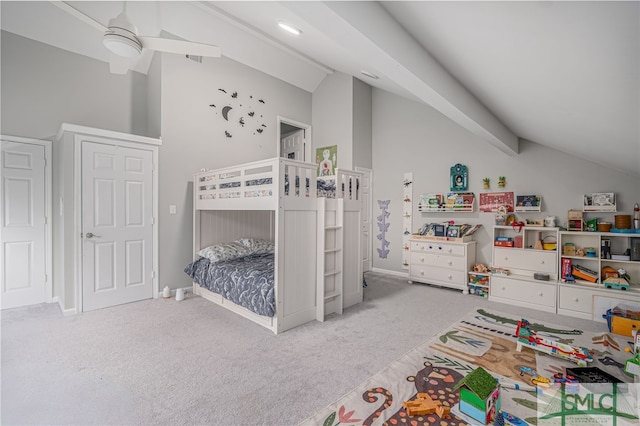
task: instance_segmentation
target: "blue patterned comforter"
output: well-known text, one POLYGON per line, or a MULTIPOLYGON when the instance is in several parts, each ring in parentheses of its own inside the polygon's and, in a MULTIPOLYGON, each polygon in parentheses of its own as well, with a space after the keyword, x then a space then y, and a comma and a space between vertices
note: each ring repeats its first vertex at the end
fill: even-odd
POLYGON ((200 258, 189 264, 184 271, 200 286, 219 294, 225 298, 260 315, 271 317, 275 316, 274 269, 274 254, 267 254, 263 255, 255 255, 227 261, 212 263, 206 258, 200 258))

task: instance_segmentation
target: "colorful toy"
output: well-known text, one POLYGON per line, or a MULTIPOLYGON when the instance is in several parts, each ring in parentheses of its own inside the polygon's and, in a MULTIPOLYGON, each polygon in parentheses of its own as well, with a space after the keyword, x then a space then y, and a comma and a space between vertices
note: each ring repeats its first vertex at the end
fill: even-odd
POLYGON ((579 366, 586 366, 588 362, 594 361, 592 355, 588 349, 583 347, 578 348, 538 336, 530 327, 530 323, 524 318, 519 321, 516 329, 517 345, 516 350, 520 352, 524 344, 534 350, 576 363, 579 366))
POLYGON ((545 377, 540 375, 533 369, 525 366, 521 366, 520 371, 520 376, 524 376, 525 373, 531 375, 531 383, 536 386, 549 387, 551 380, 545 377))
POLYGON ((629 353, 633 353, 633 357, 626 361, 625 365, 624 370, 627 373, 635 376, 635 382, 638 383, 640 376, 640 334, 636 331, 634 334, 634 339, 633 348, 625 348, 625 351, 629 353))
POLYGON ((454 391, 460 389, 460 396, 459 409, 461 413, 483 424, 489 424, 495 419, 497 412, 500 408, 500 385, 498 381, 480 366, 458 382, 452 389, 454 391))
POLYGON ((605 288, 611 289, 628 290, 630 289, 630 286, 626 279, 620 278, 610 277, 605 280, 603 284, 605 288))
POLYGON ((490 269, 485 265, 481 263, 480 263, 473 265, 473 271, 479 273, 489 273, 490 271, 490 269))
POLYGON ((418 393, 415 400, 404 401, 402 404, 410 417, 431 414, 435 413, 441 418, 448 416, 450 412, 450 407, 444 405, 439 401, 433 401, 427 393, 418 393))

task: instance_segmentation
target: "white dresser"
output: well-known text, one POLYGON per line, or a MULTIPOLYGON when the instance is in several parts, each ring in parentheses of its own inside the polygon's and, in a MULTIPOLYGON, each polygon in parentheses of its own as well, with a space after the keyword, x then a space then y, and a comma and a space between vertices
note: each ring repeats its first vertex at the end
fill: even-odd
POLYGON ((476 260, 476 241, 462 242, 430 240, 422 236, 412 236, 409 241, 410 258, 409 275, 409 284, 414 281, 459 289, 467 292, 468 274, 476 260))

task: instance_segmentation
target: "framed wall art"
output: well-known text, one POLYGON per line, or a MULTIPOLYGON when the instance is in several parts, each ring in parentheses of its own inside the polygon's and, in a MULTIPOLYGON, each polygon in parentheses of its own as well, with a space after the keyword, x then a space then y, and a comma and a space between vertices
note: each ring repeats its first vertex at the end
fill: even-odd
POLYGON ((458 163, 450 168, 450 191, 468 191, 468 171, 467 166, 458 163))

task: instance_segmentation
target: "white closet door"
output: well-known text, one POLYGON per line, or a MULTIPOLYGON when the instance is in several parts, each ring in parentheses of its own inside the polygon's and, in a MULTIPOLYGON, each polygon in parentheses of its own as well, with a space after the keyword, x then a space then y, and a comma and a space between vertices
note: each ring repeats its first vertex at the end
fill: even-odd
POLYGON ((83 311, 91 310, 151 298, 153 289, 153 221, 152 151, 84 141, 82 145, 82 189, 83 275, 83 311))
POLYGON ((1 279, 2 309, 30 305, 44 302, 46 291, 46 259, 45 184, 45 147, 41 145, 11 142, 2 140, 2 239, 1 249, 2 275, 1 279))

